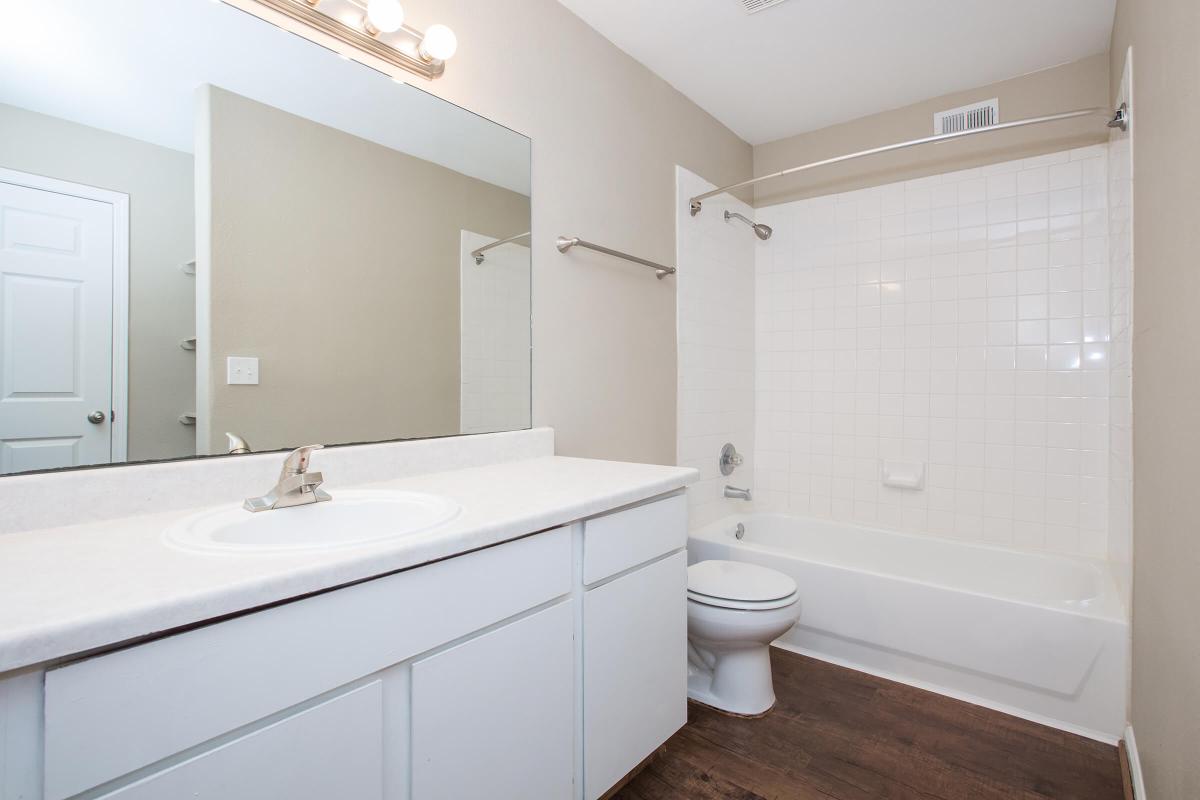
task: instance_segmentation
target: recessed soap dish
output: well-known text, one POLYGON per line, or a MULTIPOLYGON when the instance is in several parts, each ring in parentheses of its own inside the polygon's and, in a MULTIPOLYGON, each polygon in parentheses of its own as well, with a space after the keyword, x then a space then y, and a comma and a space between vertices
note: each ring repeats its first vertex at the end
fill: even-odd
POLYGON ((922 490, 924 486, 925 474, 925 462, 908 462, 884 460, 881 463, 881 478, 883 485, 888 487, 912 490, 922 490))

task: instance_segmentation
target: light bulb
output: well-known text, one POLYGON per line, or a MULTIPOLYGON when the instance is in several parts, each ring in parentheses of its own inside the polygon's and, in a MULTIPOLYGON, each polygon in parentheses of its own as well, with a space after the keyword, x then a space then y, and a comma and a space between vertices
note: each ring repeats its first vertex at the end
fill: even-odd
POLYGON ((391 33, 401 28, 404 20, 404 13, 402 5, 396 0, 369 0, 367 6, 367 26, 368 32, 374 34, 380 32, 391 33))
POLYGON ((426 30, 419 49, 422 57, 431 60, 447 60, 455 54, 457 47, 457 40, 455 35, 449 27, 441 24, 433 24, 426 30))

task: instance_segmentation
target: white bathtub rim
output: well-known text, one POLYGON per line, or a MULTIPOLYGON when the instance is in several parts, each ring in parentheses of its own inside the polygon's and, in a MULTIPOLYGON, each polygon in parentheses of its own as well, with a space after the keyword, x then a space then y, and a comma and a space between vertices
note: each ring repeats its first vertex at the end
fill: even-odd
MULTIPOLYGON (((1129 621, 1125 616, 1068 607, 1053 606, 1026 600, 916 579, 893 573, 832 563, 817 558, 803 557, 783 549, 735 540, 736 546, 772 555, 780 555, 835 570, 858 573, 874 577, 897 581, 907 584, 927 587, 1040 610, 1124 625, 1128 625, 1129 621)), ((1121 604, 1122 612, 1125 607, 1121 604)))
MULTIPOLYGON (((694 536, 723 524, 733 525, 747 517, 765 517, 800 520, 846 526, 873 533, 925 542, 932 541, 950 544, 970 549, 1007 554, 1029 555, 1056 561, 1079 562, 1102 568, 1108 576, 1112 578, 1112 568, 1117 562, 1102 558, 1068 553, 1010 546, 934 534, 921 533, 873 526, 853 521, 771 511, 758 511, 749 510, 739 513, 729 514, 693 529, 690 534, 694 536)), ((773 552, 788 552, 784 550, 773 550, 773 552)), ((746 543, 735 539, 740 544, 746 543)))
POLYGON ((1049 727, 1115 746, 1121 737, 1064 721, 1059 719, 1034 713, 1018 707, 986 699, 974 694, 955 689, 936 683, 908 677, 900 674, 865 666, 859 663, 782 642, 777 640, 771 646, 828 663, 920 689, 1006 714, 1049 727))
POLYGON ((972 596, 1091 619, 1129 625, 1129 612, 1113 576, 1111 561, 1086 557, 1018 549, 945 537, 929 536, 826 519, 769 512, 751 512, 726 516, 689 532, 689 537, 726 545, 799 560, 832 569, 858 573, 972 596), (737 539, 717 529, 722 525, 734 525, 745 518, 755 516, 770 516, 850 525, 868 532, 924 540, 933 540, 958 546, 1008 554, 1014 553, 1061 560, 1082 562, 1100 568, 1111 594, 1111 600, 1120 613, 1056 606, 917 579, 894 573, 832 562, 785 549, 737 539))

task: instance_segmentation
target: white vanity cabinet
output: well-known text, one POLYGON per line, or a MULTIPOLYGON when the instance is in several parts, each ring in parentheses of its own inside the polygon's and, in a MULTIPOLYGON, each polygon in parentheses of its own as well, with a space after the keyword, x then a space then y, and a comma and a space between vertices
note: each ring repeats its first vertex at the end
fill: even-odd
POLYGON ((686 722, 686 540, 687 514, 685 497, 681 495, 589 520, 584 523, 583 668, 584 800, 595 800, 641 762, 686 722))
POLYGON ((263 800, 441 800, 595 800, 668 738, 686 720, 685 508, 683 495, 673 495, 588 520, 54 667, 0 679, 0 800, 65 800, 69 798, 263 800))

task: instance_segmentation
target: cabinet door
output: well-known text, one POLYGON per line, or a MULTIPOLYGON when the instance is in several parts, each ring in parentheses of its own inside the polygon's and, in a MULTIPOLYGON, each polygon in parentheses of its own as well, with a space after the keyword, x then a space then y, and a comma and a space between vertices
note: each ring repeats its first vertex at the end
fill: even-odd
POLYGON ((379 680, 357 688, 205 752, 103 796, 103 800, 162 800, 166 798, 196 798, 200 800, 263 800, 270 797, 291 800, 379 800, 382 796, 382 687, 379 680))
POLYGON ((571 601, 563 602, 415 663, 412 674, 412 800, 558 800, 572 797, 574 707, 573 616, 571 601))
POLYGON ((584 792, 586 800, 593 800, 604 793, 686 723, 686 554, 682 551, 584 593, 584 792))
POLYGON ((45 800, 61 800, 222 736, 386 668, 411 659, 570 592, 572 548, 568 529, 558 529, 314 596, 59 667, 45 673, 45 800))

